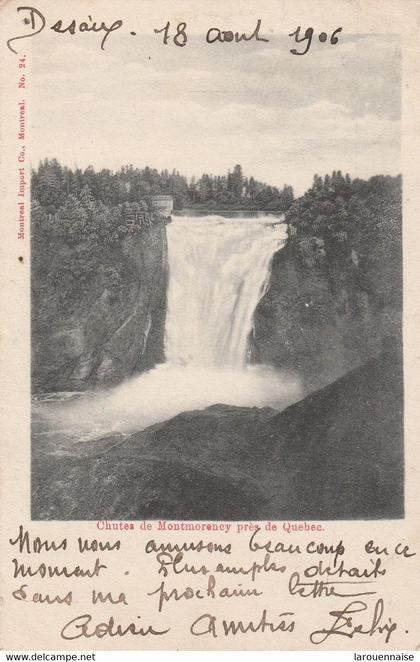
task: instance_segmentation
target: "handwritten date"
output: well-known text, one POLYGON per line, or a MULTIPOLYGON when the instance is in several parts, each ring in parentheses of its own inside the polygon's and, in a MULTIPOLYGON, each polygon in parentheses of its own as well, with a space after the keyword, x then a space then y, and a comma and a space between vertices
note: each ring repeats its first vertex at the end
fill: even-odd
MULTIPOLYGON (((58 35, 73 35, 93 32, 101 35, 100 49, 105 51, 105 44, 112 33, 120 30, 124 24, 122 18, 111 22, 103 20, 95 20, 90 14, 87 17, 81 20, 75 18, 69 21, 61 19, 56 20, 49 28, 58 35)), ((209 44, 237 44, 247 42, 269 42, 270 40, 262 35, 262 19, 258 19, 255 25, 248 31, 242 32, 232 29, 226 29, 218 27, 210 27, 205 34, 205 41, 209 44)), ((15 47, 15 42, 24 39, 40 34, 47 27, 47 19, 36 7, 26 6, 18 6, 17 11, 21 16, 25 29, 23 33, 12 37, 7 40, 7 46, 14 53, 18 52, 15 47)), ((185 47, 188 42, 188 30, 187 23, 183 20, 173 27, 168 20, 162 28, 154 28, 154 33, 162 36, 163 45, 171 44, 181 48, 185 47)), ((295 42, 302 50, 291 48, 289 52, 295 55, 304 55, 309 52, 314 36, 314 29, 309 26, 301 37, 301 25, 293 32, 287 36, 293 37, 295 42)), ((337 27, 330 36, 325 32, 320 32, 318 38, 321 43, 328 43, 335 46, 338 42, 338 34, 342 31, 343 27, 337 27)), ((130 30, 128 34, 134 38, 137 34, 136 30, 130 30)))

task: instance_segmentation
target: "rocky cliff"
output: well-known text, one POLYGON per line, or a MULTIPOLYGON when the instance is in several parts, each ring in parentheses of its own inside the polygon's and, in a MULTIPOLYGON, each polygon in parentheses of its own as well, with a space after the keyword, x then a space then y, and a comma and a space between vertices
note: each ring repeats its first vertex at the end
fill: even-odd
MULTIPOLYGON (((378 297, 372 289, 360 268, 350 259, 343 265, 329 261, 328 268, 316 268, 306 253, 304 259, 294 244, 290 241, 287 246, 274 256, 268 291, 258 305, 254 317, 254 330, 251 343, 253 361, 295 370, 302 379, 307 392, 326 385, 378 354, 389 341, 401 345, 401 307, 378 297)), ((323 246, 314 239, 312 251, 322 256, 323 246)))
POLYGON ((401 350, 402 304, 402 252, 401 177, 374 177, 367 181, 344 179, 340 173, 333 173, 332 178, 315 176, 313 186, 289 208, 286 214, 289 236, 286 247, 274 256, 269 288, 256 310, 254 335, 251 340, 253 361, 295 369, 304 380, 308 392, 325 385, 376 355, 391 341, 401 350))
MULTIPOLYGON (((163 222, 128 236, 120 243, 104 251, 85 286, 78 285, 64 302, 59 300, 64 288, 59 284, 54 288, 45 284, 41 273, 33 283, 32 328, 32 374, 33 392, 64 390, 81 390, 98 385, 116 384, 132 374, 148 369, 164 359, 164 332, 168 270, 167 261, 166 229, 163 222)), ((68 259, 73 268, 79 256, 60 246, 57 257, 43 256, 44 262, 68 259)))

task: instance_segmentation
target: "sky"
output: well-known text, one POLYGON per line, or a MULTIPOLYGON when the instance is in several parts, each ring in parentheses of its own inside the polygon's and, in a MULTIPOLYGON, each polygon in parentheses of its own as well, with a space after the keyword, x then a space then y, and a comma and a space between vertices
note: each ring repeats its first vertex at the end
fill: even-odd
POLYGON ((67 36, 46 35, 32 50, 31 157, 33 167, 44 157, 55 158, 69 166, 117 169, 124 164, 170 170, 174 168, 186 175, 223 174, 240 162, 246 175, 275 186, 293 185, 299 195, 309 186, 315 173, 322 174, 338 169, 359 177, 400 173, 400 52, 398 38, 392 35, 343 36, 335 47, 315 41, 305 56, 295 56, 290 53, 290 37, 270 35, 270 42, 208 45, 202 35, 191 37, 187 48, 164 47, 154 35, 142 35, 135 43, 116 33, 110 36, 105 52, 98 49, 97 34, 84 41, 67 36))

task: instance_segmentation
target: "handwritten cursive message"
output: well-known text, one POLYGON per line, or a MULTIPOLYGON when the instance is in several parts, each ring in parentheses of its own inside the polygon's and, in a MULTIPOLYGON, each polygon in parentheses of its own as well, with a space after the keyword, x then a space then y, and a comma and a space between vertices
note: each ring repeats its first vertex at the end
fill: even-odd
POLYGON ((101 522, 96 526, 100 533, 92 537, 45 538, 21 525, 8 543, 12 552, 10 571, 14 586, 11 595, 13 602, 35 605, 41 614, 47 605, 58 610, 54 620, 59 638, 66 641, 128 637, 166 638, 172 634, 213 639, 261 635, 285 640, 296 632, 311 646, 318 647, 334 639, 356 639, 355 646, 364 647, 363 641, 372 639, 378 648, 392 643, 395 631, 406 632, 405 625, 394 618, 382 586, 389 574, 401 564, 410 564, 417 553, 400 539, 391 544, 369 539, 359 544, 356 554, 344 539, 330 540, 321 525, 302 523, 294 535, 290 530, 291 524, 258 523, 238 524, 220 523, 182 523, 191 528, 191 532, 171 535, 170 526, 181 528, 181 523, 148 522, 113 523, 101 522), (133 568, 123 568, 127 547, 137 548, 139 581, 133 579, 133 568), (308 601, 317 606, 308 622, 306 605, 308 601), (298 530, 306 537, 300 539, 298 530))

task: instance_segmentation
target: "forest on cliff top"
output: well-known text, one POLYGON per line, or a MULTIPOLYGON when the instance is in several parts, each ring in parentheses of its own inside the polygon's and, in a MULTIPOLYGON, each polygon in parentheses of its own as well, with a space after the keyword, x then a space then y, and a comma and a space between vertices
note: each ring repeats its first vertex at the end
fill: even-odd
POLYGON ((241 204, 244 209, 264 199, 268 206, 284 212, 289 228, 289 241, 301 266, 315 271, 330 269, 331 284, 337 283, 342 272, 354 266, 364 273, 364 282, 374 279, 373 289, 378 290, 378 298, 385 298, 399 307, 401 303, 401 177, 375 176, 367 180, 353 179, 337 170, 323 177, 315 175, 312 185, 304 195, 295 199, 292 188, 285 185, 283 192, 255 181, 253 177, 245 178, 239 165, 225 177, 210 177, 206 175, 190 182, 178 173, 159 172, 147 167, 141 170, 127 165, 114 174, 109 170, 96 171, 92 168, 72 170, 46 158, 32 174, 31 188, 32 208, 32 269, 35 303, 38 294, 50 294, 66 309, 89 288, 91 283, 100 274, 111 291, 117 295, 121 284, 121 270, 126 262, 122 250, 122 243, 129 232, 125 221, 128 216, 150 207, 152 194, 173 194, 177 207, 202 202, 209 208, 219 205, 218 191, 223 190, 232 202, 230 210, 241 204))
POLYGON ((113 207, 123 204, 136 204, 150 201, 150 196, 164 194, 173 196, 175 210, 186 208, 266 210, 267 211, 286 211, 294 199, 293 188, 285 184, 282 189, 257 181, 253 176, 248 177, 243 174, 242 167, 238 164, 225 175, 217 176, 205 173, 199 178, 193 177, 189 180, 174 169, 171 173, 167 170, 159 171, 146 166, 142 169, 129 165, 122 166, 116 173, 106 168, 96 171, 90 166, 83 170, 79 168, 73 169, 60 165, 56 159, 44 159, 32 173, 32 198, 38 201, 47 213, 56 213, 70 195, 79 196, 86 186, 94 198, 108 207, 113 207))

